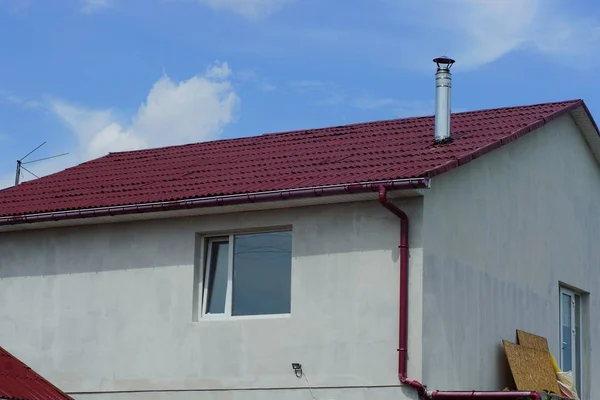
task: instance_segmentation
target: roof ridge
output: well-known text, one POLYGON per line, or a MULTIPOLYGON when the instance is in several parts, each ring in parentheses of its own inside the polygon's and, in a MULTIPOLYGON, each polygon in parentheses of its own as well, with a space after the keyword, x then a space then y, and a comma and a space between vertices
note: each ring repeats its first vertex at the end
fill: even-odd
MULTIPOLYGON (((340 128, 348 128, 365 125, 423 119, 433 118, 435 114, 421 116, 385 119, 357 122, 340 125, 334 125, 311 128, 291 130, 291 131, 268 132, 247 136, 232 138, 224 138, 205 141, 188 143, 176 145, 161 146, 143 149, 111 152, 101 158, 114 155, 137 153, 151 151, 159 151, 165 149, 190 146, 195 146, 210 143, 230 142, 237 141, 255 139, 267 136, 271 137, 285 135, 323 131, 340 128)), ((494 111, 508 110, 529 107, 535 107, 583 102, 581 98, 568 100, 519 105, 496 107, 456 112, 452 112, 452 115, 461 115, 485 112, 494 111)))
POLYGON ((538 107, 556 105, 563 104, 568 105, 566 104, 584 103, 583 99, 573 99, 569 100, 557 101, 521 105, 498 107, 486 108, 474 110, 452 113, 452 115, 460 115, 476 113, 485 112, 507 110, 512 110, 522 108, 538 107))

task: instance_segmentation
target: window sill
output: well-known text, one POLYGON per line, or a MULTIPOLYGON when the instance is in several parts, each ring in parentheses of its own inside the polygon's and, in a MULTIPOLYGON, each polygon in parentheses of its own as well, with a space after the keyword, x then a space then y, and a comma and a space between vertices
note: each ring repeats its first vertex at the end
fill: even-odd
POLYGON ((235 316, 219 315, 206 315, 202 316, 195 321, 195 323, 209 322, 220 321, 238 321, 255 320, 278 319, 283 319, 290 318, 292 314, 288 313, 286 314, 276 314, 254 315, 235 316))

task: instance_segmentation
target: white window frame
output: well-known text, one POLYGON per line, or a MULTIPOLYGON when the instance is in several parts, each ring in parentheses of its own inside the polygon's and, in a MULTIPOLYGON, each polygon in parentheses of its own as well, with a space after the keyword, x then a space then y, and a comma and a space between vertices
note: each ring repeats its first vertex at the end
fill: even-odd
MULTIPOLYGON (((292 232, 291 227, 281 227, 281 228, 254 230, 250 231, 237 231, 233 233, 208 235, 200 237, 201 243, 201 249, 200 264, 197 270, 199 274, 197 281, 197 291, 201 294, 198 298, 198 313, 199 317, 196 321, 209 320, 254 319, 285 318, 291 316, 291 308, 289 313, 277 314, 237 315, 232 315, 233 303, 232 304, 233 284, 234 247, 235 236, 241 234, 264 233, 287 232, 292 232), (228 254, 228 261, 227 284, 225 306, 225 312, 221 314, 213 313, 207 313, 208 299, 209 290, 208 283, 210 280, 210 266, 212 248, 211 244, 217 242, 227 242, 229 243, 228 254)), ((293 247, 292 249, 292 265, 293 263, 293 247)))
POLYGON ((206 252, 206 257, 203 257, 202 262, 203 263, 202 270, 204 278, 202 280, 202 300, 201 307, 202 317, 215 317, 219 316, 226 317, 231 317, 232 284, 233 268, 233 234, 226 236, 209 237, 205 239, 203 246, 206 252), (211 260, 213 243, 221 243, 226 241, 228 244, 228 258, 227 281, 225 303, 225 310, 224 314, 208 313, 206 309, 208 305, 209 286, 211 269, 209 267, 211 260))
POLYGON ((571 309, 571 319, 570 323, 571 329, 571 359, 573 379, 580 398, 582 394, 583 378, 580 374, 583 370, 582 365, 583 346, 582 323, 582 296, 579 292, 561 285, 559 299, 559 317, 560 351, 560 367, 563 371, 564 351, 563 344, 564 342, 563 327, 563 303, 562 301, 563 295, 568 295, 571 299, 570 305, 571 309), (580 331, 575 331, 577 326, 580 331))

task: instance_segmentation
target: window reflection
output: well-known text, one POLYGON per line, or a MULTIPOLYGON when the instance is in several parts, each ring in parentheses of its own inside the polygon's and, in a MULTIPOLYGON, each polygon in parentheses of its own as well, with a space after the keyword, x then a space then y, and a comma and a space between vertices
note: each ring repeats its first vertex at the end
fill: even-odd
POLYGON ((233 270, 233 301, 232 315, 284 314, 290 312, 291 282, 291 262, 292 240, 291 232, 272 232, 264 233, 235 235, 234 241, 233 270))

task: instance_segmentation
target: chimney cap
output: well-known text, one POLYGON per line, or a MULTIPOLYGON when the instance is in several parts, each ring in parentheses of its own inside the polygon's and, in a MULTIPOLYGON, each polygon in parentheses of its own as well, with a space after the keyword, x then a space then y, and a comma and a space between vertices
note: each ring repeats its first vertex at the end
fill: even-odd
POLYGON ((440 64, 443 64, 445 68, 447 68, 449 69, 455 62, 456 61, 446 56, 442 56, 434 59, 433 58, 433 63, 434 61, 437 65, 439 69, 440 68, 440 64))

